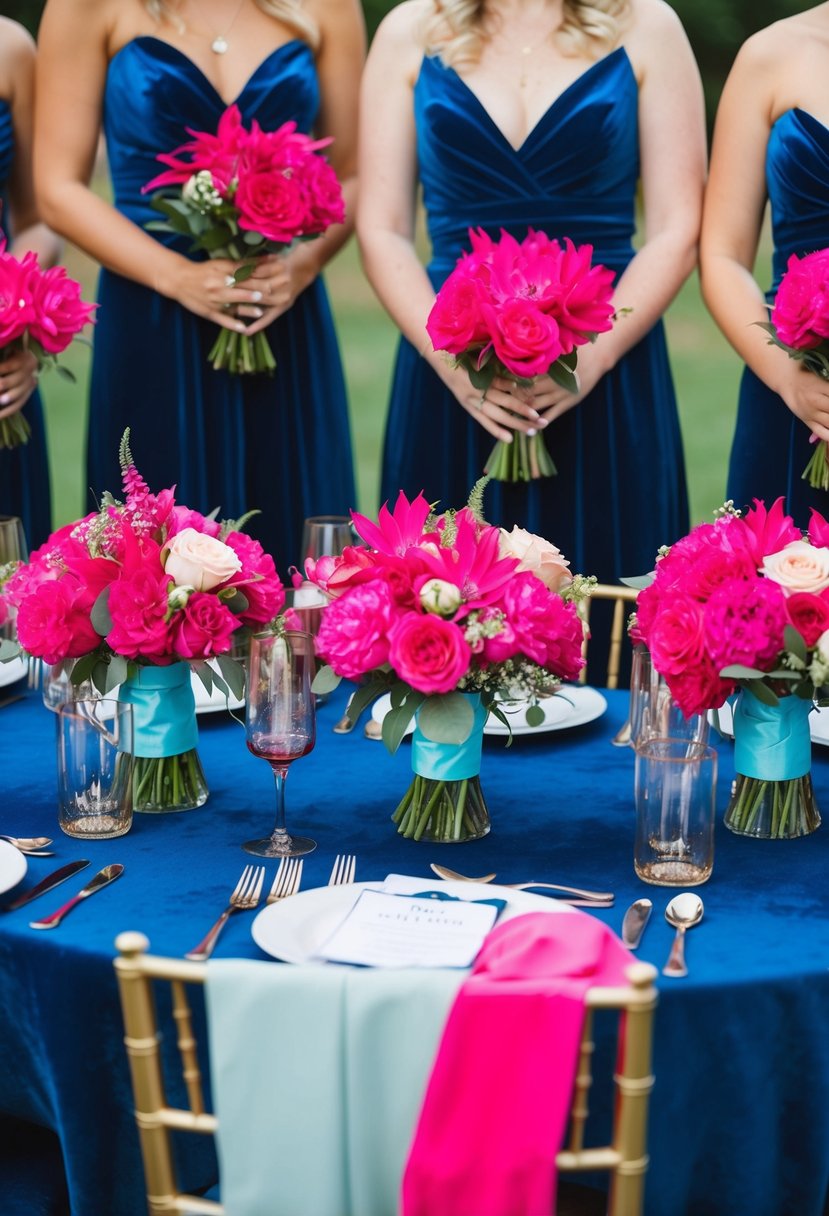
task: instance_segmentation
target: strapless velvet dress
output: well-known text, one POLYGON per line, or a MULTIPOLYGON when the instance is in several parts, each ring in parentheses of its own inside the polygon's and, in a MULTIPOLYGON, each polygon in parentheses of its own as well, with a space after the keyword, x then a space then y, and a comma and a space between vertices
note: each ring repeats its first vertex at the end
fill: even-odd
MULTIPOLYGON (((462 78, 437 58, 424 58, 414 92, 418 159, 432 253, 427 272, 437 289, 469 245, 468 228, 480 226, 497 238, 502 227, 521 240, 529 228, 594 246, 594 258, 620 274, 632 258, 639 161, 636 78, 622 47, 588 68, 550 107, 517 151, 506 139, 462 78)), ((578 406, 550 425, 545 435, 559 475, 525 485, 489 484, 484 505, 489 521, 509 527, 516 523, 551 540, 570 560, 572 569, 607 581, 651 570, 658 547, 682 536, 688 525, 686 486, 680 430, 662 323, 658 323, 578 406)), ((460 507, 481 472, 494 440, 462 408, 408 342, 400 342, 385 438, 382 497, 393 500, 399 488, 460 507)))
MULTIPOLYGON (((299 561, 302 520, 311 514, 345 513, 356 505, 344 379, 333 322, 324 285, 318 278, 266 332, 278 365, 275 375, 237 375, 214 370, 206 360, 218 328, 156 292, 105 270, 101 274, 91 382, 87 484, 93 494, 119 489, 118 446, 124 427, 131 426, 131 445, 137 466, 153 490, 177 484, 177 501, 206 513, 218 507, 221 517, 237 517, 249 509, 261 511, 246 527, 273 556, 284 578, 287 565, 299 561)), ((186 129, 214 130, 226 105, 197 66, 169 43, 143 36, 125 45, 109 63, 104 100, 104 127, 116 208, 139 226, 158 216, 141 188, 161 170, 155 156, 186 141, 186 129)), ((246 127, 255 119, 266 130, 291 120, 309 132, 319 109, 319 91, 313 55, 307 44, 294 39, 265 57, 236 100, 246 127)), ((186 254, 190 242, 167 234, 152 234, 186 254)))
MULTIPOLYGON (((801 476, 814 450, 809 441, 810 431, 750 369, 745 369, 741 383, 736 424, 729 465, 728 494, 739 508, 757 497, 769 503, 784 494, 787 507, 799 526, 806 528, 812 507, 829 514, 829 493, 812 488, 801 476)), ((766 181, 771 210, 773 242, 773 284, 766 298, 771 304, 791 254, 801 256, 829 246, 829 129, 806 111, 794 109, 785 112, 771 128, 766 157, 766 181)))
MULTIPOLYGON (((19 516, 22 520, 30 548, 35 548, 46 539, 51 529, 51 502, 47 447, 42 404, 39 392, 35 391, 24 406, 24 415, 28 421, 32 432, 28 443, 15 449, 0 449, 0 514, 19 516)), ((12 119, 8 102, 0 100, 0 209, 0 231, 5 236, 10 236, 6 223, 7 185, 10 177, 14 152, 12 119)))

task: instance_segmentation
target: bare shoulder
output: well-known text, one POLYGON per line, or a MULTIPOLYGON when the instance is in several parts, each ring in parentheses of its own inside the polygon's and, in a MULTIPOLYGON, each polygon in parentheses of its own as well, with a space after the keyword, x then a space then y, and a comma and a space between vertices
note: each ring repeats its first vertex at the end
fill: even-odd
POLYGON ((681 21, 675 10, 664 0, 631 0, 629 21, 623 31, 622 39, 640 82, 655 69, 666 69, 670 71, 693 64, 693 58, 688 39, 681 21))
POLYGON ((17 88, 24 82, 30 80, 35 56, 35 46, 34 41, 25 28, 16 22, 6 17, 0 17, 0 96, 12 100, 17 88))
POLYGON ((317 23, 324 37, 329 30, 333 35, 353 27, 362 30, 365 24, 362 5, 359 0, 308 0, 307 7, 308 13, 317 23))
POLYGON ((415 78, 423 55, 423 41, 422 32, 424 24, 436 10, 432 0, 404 0, 388 12, 381 22, 373 39, 370 56, 375 63, 380 61, 398 71, 402 68, 410 82, 415 78))

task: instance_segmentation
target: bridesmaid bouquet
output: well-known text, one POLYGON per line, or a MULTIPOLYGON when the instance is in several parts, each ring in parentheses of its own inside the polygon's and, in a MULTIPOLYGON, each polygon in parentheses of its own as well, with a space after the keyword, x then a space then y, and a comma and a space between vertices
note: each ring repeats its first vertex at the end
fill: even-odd
MULTIPOLYGON (((592 265, 592 245, 575 246, 568 238, 563 245, 532 229, 521 243, 504 231, 496 243, 481 229, 469 230, 472 253, 464 253, 439 291, 425 327, 436 350, 447 350, 467 372, 474 387, 485 394, 496 375, 514 380, 518 385, 530 386, 536 377, 546 374, 570 393, 578 392, 576 347, 595 340, 598 334, 610 330, 615 314, 611 300, 613 272, 601 265, 592 265)), ((540 433, 530 438, 517 431, 512 443, 497 442, 484 471, 497 480, 515 482, 553 475, 557 472, 540 433)))
MULTIPOLYGON (((41 270, 35 252, 28 251, 20 260, 8 252, 4 240, 0 240, 0 361, 21 350, 29 350, 37 360, 38 370, 54 365, 61 376, 74 381, 72 372, 58 363, 57 357, 93 318, 96 305, 83 302, 80 297, 81 286, 68 276, 63 266, 41 270)), ((0 421, 0 448, 13 448, 26 443, 32 433, 22 410, 0 421)))
MULTIPOLYGON (((829 249, 823 249, 803 257, 791 256, 776 295, 770 322, 760 324, 770 335, 770 342, 782 348, 792 358, 803 362, 805 369, 829 381, 829 249)), ((802 475, 813 488, 829 490, 829 447, 814 434, 810 437, 815 450, 802 475)))
MULTIPOLYGON (((170 167, 144 186, 144 191, 156 190, 151 204, 167 218, 146 224, 148 229, 191 236, 193 248, 215 258, 228 258, 242 262, 233 278, 242 283, 253 272, 255 257, 283 251, 295 241, 320 236, 331 224, 344 222, 345 212, 340 185, 332 167, 316 152, 331 143, 331 139, 315 140, 296 130, 296 122, 287 122, 273 132, 263 131, 255 120, 249 131, 243 127, 239 108, 233 104, 222 114, 215 134, 188 130, 192 141, 156 159, 170 167)), ((214 368, 237 373, 273 372, 276 364, 264 331, 251 336, 222 328, 208 356, 214 368)))

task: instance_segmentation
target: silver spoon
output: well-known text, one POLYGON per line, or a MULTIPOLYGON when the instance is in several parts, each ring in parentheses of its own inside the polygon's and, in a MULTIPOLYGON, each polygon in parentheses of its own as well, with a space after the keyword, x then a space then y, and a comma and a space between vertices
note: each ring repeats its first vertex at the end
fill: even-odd
POLYGON ((28 855, 41 856, 51 856, 55 854, 49 852, 44 852, 47 846, 52 843, 52 839, 44 836, 31 838, 19 838, 0 834, 0 840, 4 840, 8 842, 20 851, 28 855))
POLYGON ((688 972, 684 957, 684 937, 687 929, 696 925, 701 921, 704 909, 702 900, 694 893, 684 892, 673 897, 666 908, 665 915, 668 922, 677 929, 670 955, 662 971, 664 975, 672 977, 684 977, 688 972))
MULTIPOLYGON (((614 896, 612 892, 599 892, 544 882, 525 882, 521 883, 505 883, 500 885, 513 889, 520 890, 539 888, 548 889, 579 897, 591 902, 612 903, 614 896)), ((496 877, 495 873, 475 878, 465 876, 435 863, 430 863, 430 868, 442 878, 449 880, 482 883, 488 883, 496 877)))

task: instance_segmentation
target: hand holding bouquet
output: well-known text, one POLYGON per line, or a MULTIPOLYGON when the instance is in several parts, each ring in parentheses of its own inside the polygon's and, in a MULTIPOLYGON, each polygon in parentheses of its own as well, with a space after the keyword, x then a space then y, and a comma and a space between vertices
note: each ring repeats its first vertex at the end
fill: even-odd
MULTIPOLYGON (((792 358, 802 362, 805 369, 829 381, 829 249, 824 249, 800 258, 794 255, 789 260, 775 299, 770 322, 759 323, 770 335, 770 342, 782 348, 792 358)), ((829 446, 813 434, 811 438, 815 450, 802 475, 813 488, 829 490, 829 446)))
MULTIPOLYGON (((586 244, 577 248, 567 239, 563 245, 532 229, 521 243, 504 231, 496 243, 481 229, 469 232, 473 252, 464 254, 439 291, 426 326, 435 350, 447 350, 465 368, 473 385, 485 393, 496 375, 514 380, 518 385, 530 386, 536 377, 547 374, 568 392, 577 393, 577 348, 611 328, 615 310, 611 301, 613 273, 601 265, 591 265, 592 247, 586 244)), ((531 480, 557 472, 540 433, 530 438, 517 431, 512 443, 497 443, 487 463, 486 473, 501 481, 531 480)))
MULTIPOLYGON (((242 282, 251 275, 254 257, 285 251, 294 241, 318 237, 332 224, 345 221, 344 203, 338 179, 330 165, 317 152, 331 143, 331 139, 316 140, 296 130, 296 122, 287 122, 273 132, 263 131, 255 120, 248 131, 243 127, 239 108, 233 104, 222 114, 215 134, 187 129, 192 141, 156 158, 169 167, 143 188, 156 191, 152 205, 166 216, 166 220, 149 222, 149 229, 192 236, 192 248, 215 258, 229 258, 243 263, 235 273, 235 282, 242 282)), ((264 332, 251 336, 222 328, 209 356, 214 368, 238 373, 273 372, 276 363, 264 332)))
MULTIPOLYGON (((35 252, 28 251, 20 260, 7 251, 5 241, 0 239, 0 361, 21 350, 28 350, 36 359, 38 370, 52 365, 67 379, 74 380, 72 373, 57 362, 57 357, 92 319, 96 305, 82 302, 80 284, 68 277, 63 266, 41 270, 35 252)), ((27 442, 31 433, 29 425, 21 411, 0 420, 0 448, 13 448, 27 442)))

